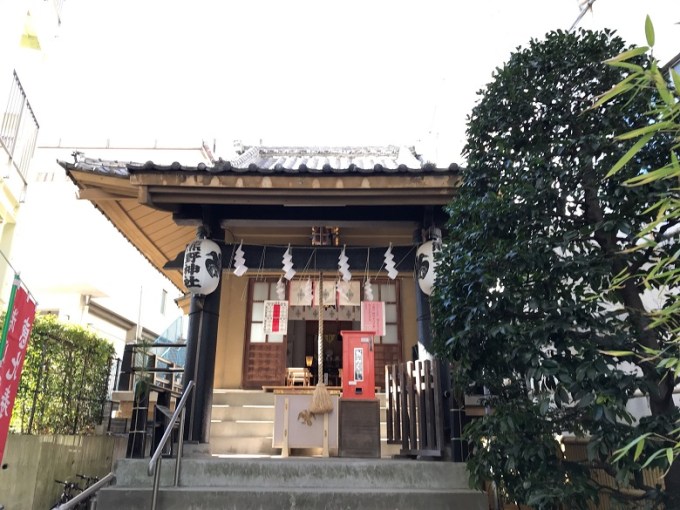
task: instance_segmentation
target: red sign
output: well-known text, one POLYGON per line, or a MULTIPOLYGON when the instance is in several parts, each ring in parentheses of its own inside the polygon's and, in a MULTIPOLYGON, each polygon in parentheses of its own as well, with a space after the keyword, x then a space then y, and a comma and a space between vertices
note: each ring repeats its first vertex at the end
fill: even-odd
POLYGON ((10 309, 6 317, 9 322, 7 329, 6 347, 3 359, 0 363, 0 463, 3 457, 13 407, 20 380, 31 330, 34 321, 36 304, 33 299, 23 287, 19 284, 10 309))
POLYGON ((264 332, 268 334, 287 334, 288 314, 288 301, 271 301, 269 300, 264 302, 264 332))

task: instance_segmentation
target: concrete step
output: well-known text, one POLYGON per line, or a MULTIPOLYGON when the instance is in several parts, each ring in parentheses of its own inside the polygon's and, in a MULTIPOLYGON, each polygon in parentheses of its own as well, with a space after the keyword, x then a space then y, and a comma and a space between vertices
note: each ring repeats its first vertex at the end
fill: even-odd
MULTIPOLYGON (((209 451, 214 454, 276 455, 281 451, 272 448, 271 443, 274 427, 274 394, 255 390, 235 390, 219 389, 214 392, 213 401, 209 451)), ((380 393, 376 395, 381 401, 380 413, 381 457, 388 458, 399 454, 401 447, 397 445, 386 445, 386 422, 385 393, 380 393)), ((307 453, 294 450, 291 455, 307 455, 307 453)))
MULTIPOLYGON (((408 460, 336 458, 291 458, 245 459, 187 458, 183 460, 179 486, 171 488, 174 472, 174 459, 165 459, 162 464, 158 507, 165 510, 184 509, 200 510, 219 509, 367 509, 486 510, 488 506, 486 494, 467 489, 467 476, 464 464, 408 460)), ((148 508, 150 504, 152 479, 147 473, 148 459, 121 459, 116 464, 116 484, 99 492, 97 509, 102 510, 118 510, 122 508, 148 508)))
POLYGON ((242 406, 236 406, 224 404, 222 405, 213 405, 211 416, 212 420, 224 421, 231 420, 235 421, 240 420, 245 420, 274 421, 274 405, 269 406, 265 405, 261 406, 254 405, 242 406))
MULTIPOLYGON (((468 478, 464 463, 390 459, 324 458, 288 458, 249 459, 239 458, 220 459, 216 458, 183 458, 180 486, 225 487, 237 488, 252 487, 281 487, 341 489, 396 489, 408 487, 433 490, 468 489, 468 478)), ((149 459, 119 459, 116 464, 116 485, 127 487, 151 486, 152 478, 147 473, 149 459)), ((170 486, 174 475, 174 459, 163 459, 161 473, 161 486, 170 486)))
POLYGON ((229 437, 211 436, 209 446, 210 453, 214 455, 240 454, 247 455, 276 455, 280 454, 280 449, 274 449, 272 446, 272 434, 271 432, 266 436, 235 436, 229 437))
POLYGON ((213 391, 213 405, 224 405, 224 404, 233 406, 254 405, 265 405, 274 406, 274 393, 266 392, 255 390, 231 390, 218 389, 213 391))
MULTIPOLYGON (((364 491, 356 489, 340 491, 321 488, 287 489, 260 488, 256 489, 214 488, 194 487, 196 488, 171 488, 160 490, 158 497, 158 508, 165 510, 287 510, 332 510, 336 509, 351 510, 488 510, 488 503, 484 494, 467 490, 436 491, 411 489, 393 489, 389 491, 374 490, 364 491)), ((101 491, 98 497, 97 508, 101 510, 118 510, 122 508, 149 508, 151 503, 151 489, 110 488, 101 491)))
POLYGON ((269 421, 243 420, 237 421, 212 421, 210 427, 210 439, 216 438, 249 436, 268 437, 272 437, 274 426, 273 420, 269 421))

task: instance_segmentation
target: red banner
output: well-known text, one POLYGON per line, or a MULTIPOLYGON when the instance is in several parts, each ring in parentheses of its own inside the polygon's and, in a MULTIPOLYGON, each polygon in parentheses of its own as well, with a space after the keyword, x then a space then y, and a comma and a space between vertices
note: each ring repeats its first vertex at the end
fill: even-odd
POLYGON ((20 284, 16 290, 11 309, 8 312, 5 320, 9 321, 7 332, 6 347, 3 359, 0 363, 0 462, 2 461, 15 399, 20 380, 31 330, 34 321, 36 304, 33 299, 20 284))

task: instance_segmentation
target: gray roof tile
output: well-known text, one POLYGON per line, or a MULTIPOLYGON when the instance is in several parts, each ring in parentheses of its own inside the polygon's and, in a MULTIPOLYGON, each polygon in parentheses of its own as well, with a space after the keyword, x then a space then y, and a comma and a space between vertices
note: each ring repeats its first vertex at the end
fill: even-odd
POLYGON ((254 146, 246 148, 232 160, 217 159, 212 161, 212 165, 201 163, 194 166, 173 162, 167 165, 150 161, 142 163, 111 161, 77 156, 75 164, 59 162, 65 168, 84 170, 121 176, 127 176, 130 172, 145 171, 173 172, 246 173, 327 174, 391 174, 400 173, 411 174, 456 172, 460 169, 455 163, 443 168, 423 161, 412 148, 392 146, 346 147, 279 147, 254 146))

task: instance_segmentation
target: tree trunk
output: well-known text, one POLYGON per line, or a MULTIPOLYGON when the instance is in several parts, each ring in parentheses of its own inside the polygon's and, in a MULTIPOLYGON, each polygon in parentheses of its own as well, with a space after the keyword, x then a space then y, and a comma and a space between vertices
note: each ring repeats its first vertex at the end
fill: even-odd
MULTIPOLYGON (((656 351, 662 349, 657 330, 650 328, 650 320, 641 297, 644 288, 636 275, 630 275, 616 292, 622 303, 637 334, 641 345, 656 351)), ((660 375, 653 360, 639 364, 646 379, 655 383, 657 390, 649 393, 650 409, 653 416, 671 415, 676 407, 672 397, 676 378, 670 370, 660 375)), ((612 275, 619 274, 630 269, 618 245, 615 231, 606 232, 601 228, 597 228, 594 233, 594 238, 606 256, 612 260, 612 275)), ((587 222, 591 225, 601 224, 604 219, 602 208, 597 196, 597 187, 594 169, 590 168, 584 172, 585 214, 587 222)), ((680 508, 680 462, 673 464, 665 479, 667 498, 675 503, 666 508, 680 508)))

